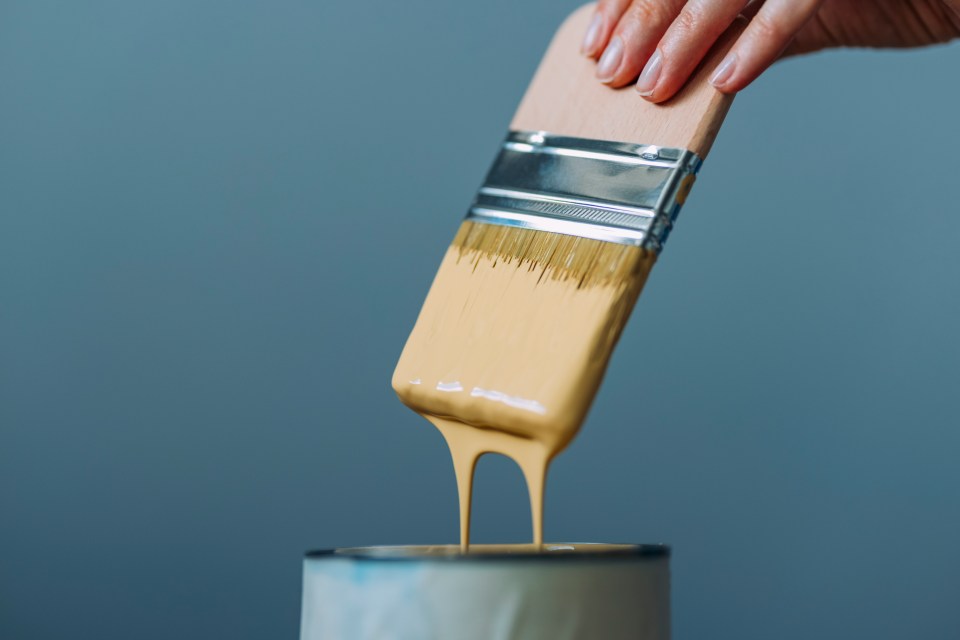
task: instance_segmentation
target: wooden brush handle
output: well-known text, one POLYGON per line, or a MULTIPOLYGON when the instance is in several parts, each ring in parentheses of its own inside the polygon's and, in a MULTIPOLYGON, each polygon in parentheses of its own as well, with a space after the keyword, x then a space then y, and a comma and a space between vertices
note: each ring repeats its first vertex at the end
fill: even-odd
POLYGON ((563 24, 553 39, 511 123, 511 129, 542 131, 567 136, 681 148, 693 151, 702 159, 706 157, 732 101, 732 96, 721 94, 707 80, 744 27, 739 21, 722 36, 686 85, 673 99, 661 105, 652 104, 638 95, 632 86, 613 90, 595 78, 595 62, 580 53, 579 45, 595 6, 586 5, 573 13, 563 24))

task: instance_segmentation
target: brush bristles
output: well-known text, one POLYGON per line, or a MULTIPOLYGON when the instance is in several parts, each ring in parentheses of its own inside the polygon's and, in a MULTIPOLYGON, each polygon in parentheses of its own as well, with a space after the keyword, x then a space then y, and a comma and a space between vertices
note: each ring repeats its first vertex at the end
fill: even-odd
POLYGON ((481 258, 492 259, 494 268, 499 261, 532 271, 542 271, 540 277, 555 280, 576 280, 578 288, 587 286, 624 283, 639 277, 645 277, 656 258, 655 254, 639 247, 534 230, 464 221, 451 244, 460 250, 460 260, 467 259, 477 265, 481 258))

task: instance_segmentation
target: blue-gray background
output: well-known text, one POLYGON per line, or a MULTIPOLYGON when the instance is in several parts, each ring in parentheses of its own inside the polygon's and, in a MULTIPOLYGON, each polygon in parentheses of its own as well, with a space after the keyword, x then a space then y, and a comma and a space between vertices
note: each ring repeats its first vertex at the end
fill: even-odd
MULTIPOLYGON (((555 26, 576 1, 402 2, 22 0, 4 3, 0 20, 0 638, 15 640, 65 638, 296 638, 302 550, 340 545, 453 542, 457 529, 453 472, 440 436, 398 403, 388 385, 393 365, 434 272, 555 26)), ((548 488, 547 533, 554 540, 666 541, 673 544, 676 639, 955 638, 960 634, 960 430, 956 409, 960 376, 960 215, 956 198, 960 47, 906 53, 843 52, 783 63, 739 98, 619 348, 585 430, 555 465, 548 488)), ((521 476, 512 464, 494 456, 480 464, 475 533, 480 541, 523 541, 531 536, 521 476)))

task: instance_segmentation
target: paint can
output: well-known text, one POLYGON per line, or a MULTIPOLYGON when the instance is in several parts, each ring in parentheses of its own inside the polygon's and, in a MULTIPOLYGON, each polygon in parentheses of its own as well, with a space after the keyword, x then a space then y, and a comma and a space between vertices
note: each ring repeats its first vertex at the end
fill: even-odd
POLYGON ((431 638, 465 640, 589 640, 670 640, 669 548, 663 545, 546 544, 541 551, 529 545, 473 545, 465 555, 455 546, 364 547, 308 552, 304 560, 301 640, 423 640, 431 638))

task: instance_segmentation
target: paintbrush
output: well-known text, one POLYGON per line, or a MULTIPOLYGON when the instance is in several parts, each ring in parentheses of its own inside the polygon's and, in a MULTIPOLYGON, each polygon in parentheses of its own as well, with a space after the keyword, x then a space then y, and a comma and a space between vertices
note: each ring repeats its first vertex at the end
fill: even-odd
POLYGON ((461 500, 462 543, 466 546, 472 476, 477 457, 488 450, 505 454, 519 461, 531 490, 536 542, 540 541, 543 478, 550 459, 568 444, 582 424, 601 381, 613 349, 732 101, 708 84, 707 77, 732 42, 733 32, 723 37, 685 88, 665 105, 651 105, 631 89, 614 90, 596 81, 593 62, 580 55, 577 41, 594 9, 587 5, 570 16, 556 34, 517 111, 495 161, 444 258, 396 368, 392 385, 402 401, 438 426, 451 446, 458 477, 461 500))

